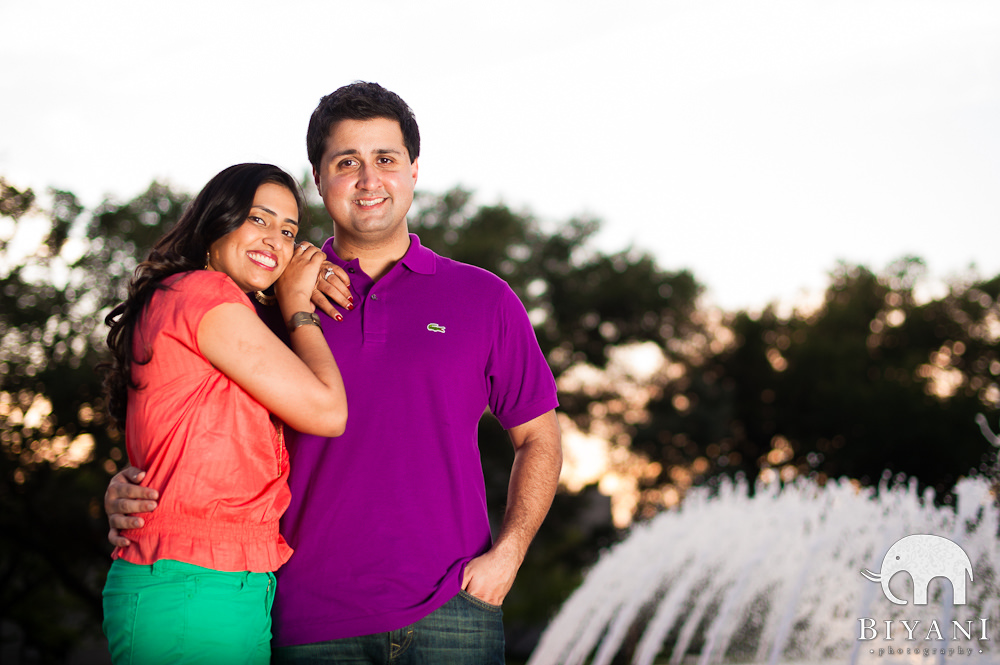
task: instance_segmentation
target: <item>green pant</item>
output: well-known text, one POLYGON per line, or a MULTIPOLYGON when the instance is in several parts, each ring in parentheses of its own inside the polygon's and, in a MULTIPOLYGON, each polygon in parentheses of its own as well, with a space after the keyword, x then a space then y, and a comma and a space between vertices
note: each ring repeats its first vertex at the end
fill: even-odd
POLYGON ((185 663, 266 665, 270 659, 271 620, 270 614, 275 588, 275 578, 272 573, 222 572, 171 560, 160 560, 151 565, 137 565, 118 559, 112 564, 103 593, 104 619, 103 625, 114 665, 147 665, 185 663))

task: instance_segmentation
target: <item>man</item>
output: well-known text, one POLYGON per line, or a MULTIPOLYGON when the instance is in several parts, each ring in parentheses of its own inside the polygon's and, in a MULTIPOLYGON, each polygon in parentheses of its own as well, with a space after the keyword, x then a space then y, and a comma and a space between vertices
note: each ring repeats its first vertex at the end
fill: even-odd
MULTIPOLYGON (((274 661, 280 663, 318 662, 387 663, 503 663, 501 606, 554 494, 562 461, 555 386, 521 303, 506 284, 491 273, 435 255, 408 232, 407 218, 418 173, 419 132, 411 110, 401 98, 376 84, 357 82, 324 97, 310 119, 307 146, 317 188, 334 223, 334 235, 323 247, 330 261, 348 274, 355 310, 340 323, 324 320, 323 329, 345 380, 351 414, 344 436, 333 439, 289 433, 292 503, 282 522, 282 531, 296 553, 280 571, 274 610, 274 661), (487 406, 507 430, 515 450, 505 516, 496 540, 491 542, 477 440, 478 420, 487 406)), ((116 482, 105 497, 113 528, 132 525, 121 513, 150 507, 139 488, 116 482)), ((275 308, 260 313, 277 330, 285 329, 275 308)), ((322 298, 325 313, 339 313, 322 298)))

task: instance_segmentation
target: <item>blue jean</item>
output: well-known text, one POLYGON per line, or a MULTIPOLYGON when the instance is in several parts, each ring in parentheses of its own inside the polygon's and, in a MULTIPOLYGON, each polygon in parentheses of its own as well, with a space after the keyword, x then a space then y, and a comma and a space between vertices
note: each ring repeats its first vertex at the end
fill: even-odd
POLYGON ((415 623, 395 631, 317 643, 276 648, 272 651, 272 665, 316 665, 333 663, 345 665, 487 665, 504 663, 504 637, 501 608, 484 602, 464 591, 461 592, 436 611, 415 623))

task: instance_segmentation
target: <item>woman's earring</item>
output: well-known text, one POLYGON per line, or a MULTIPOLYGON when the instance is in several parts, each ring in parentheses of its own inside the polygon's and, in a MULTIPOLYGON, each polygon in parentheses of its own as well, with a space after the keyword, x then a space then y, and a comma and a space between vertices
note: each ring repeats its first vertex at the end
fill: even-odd
POLYGON ((210 270, 209 261, 210 263, 210 252, 206 251, 205 263, 204 268, 206 270, 210 270))

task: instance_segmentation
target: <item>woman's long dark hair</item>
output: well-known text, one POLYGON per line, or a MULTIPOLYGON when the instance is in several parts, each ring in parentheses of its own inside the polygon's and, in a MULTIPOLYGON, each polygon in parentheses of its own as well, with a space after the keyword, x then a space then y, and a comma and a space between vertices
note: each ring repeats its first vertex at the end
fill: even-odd
POLYGON ((293 178, 275 165, 250 163, 230 166, 211 179, 184 212, 177 224, 156 243, 145 261, 139 264, 129 285, 126 300, 113 309, 104 320, 110 328, 107 340, 112 356, 111 361, 98 367, 104 372, 104 386, 109 414, 119 429, 124 430, 128 399, 128 388, 136 388, 131 371, 133 363, 146 364, 151 358, 136 358, 133 353, 133 340, 137 321, 154 293, 164 287, 161 282, 170 275, 205 268, 207 253, 212 243, 242 226, 249 214, 257 189, 266 182, 285 186, 296 198, 300 220, 305 208, 301 190, 293 178))

